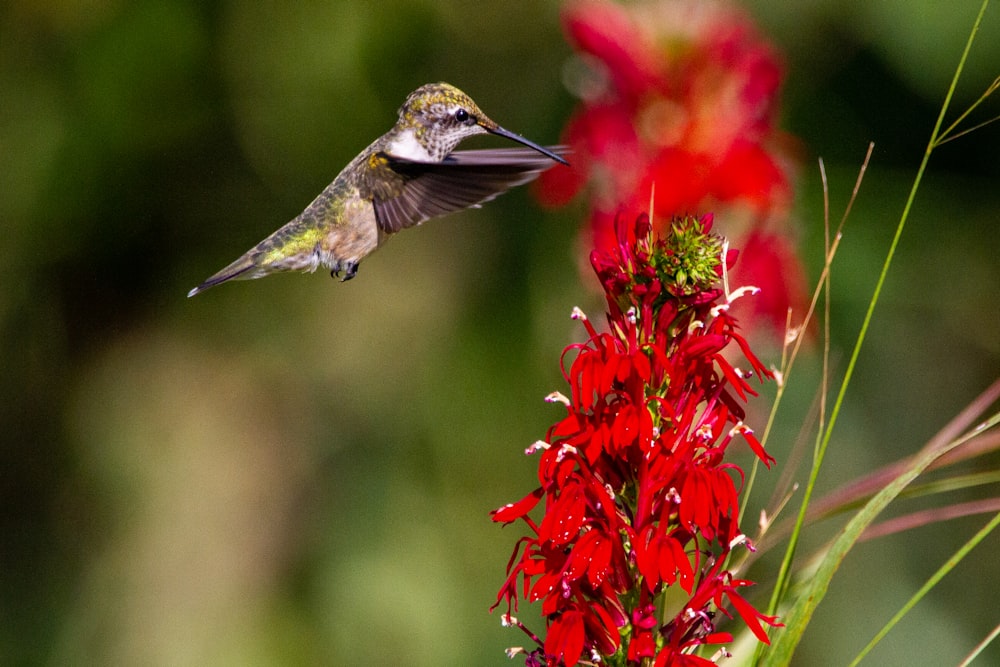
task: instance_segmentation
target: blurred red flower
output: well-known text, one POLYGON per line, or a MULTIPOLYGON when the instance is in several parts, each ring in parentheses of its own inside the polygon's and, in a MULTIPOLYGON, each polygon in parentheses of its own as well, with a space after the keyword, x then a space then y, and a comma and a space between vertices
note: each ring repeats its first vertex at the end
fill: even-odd
POLYGON ((758 34, 747 15, 729 4, 710 0, 648 0, 624 6, 601 0, 570 1, 563 10, 563 24, 585 67, 570 68, 569 84, 582 100, 564 131, 563 142, 572 147, 572 167, 557 166, 541 175, 536 190, 543 203, 560 206, 587 190, 591 212, 587 247, 602 247, 613 240, 613 220, 620 211, 631 218, 643 211, 651 215, 655 228, 667 224, 674 216, 713 211, 728 223, 725 233, 734 246, 747 247, 747 239, 776 246, 772 251, 749 254, 733 277, 745 285, 750 275, 767 296, 741 315, 762 314, 782 330, 789 305, 801 316, 806 306, 804 273, 795 254, 790 218, 793 139, 775 129, 774 122, 784 69, 778 55, 758 34), (776 254, 782 257, 781 265, 771 260, 776 254))

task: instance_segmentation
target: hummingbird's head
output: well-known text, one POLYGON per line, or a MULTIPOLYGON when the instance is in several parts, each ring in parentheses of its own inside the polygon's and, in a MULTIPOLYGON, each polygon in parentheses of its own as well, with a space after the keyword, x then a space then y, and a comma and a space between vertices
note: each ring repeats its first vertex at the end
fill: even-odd
POLYGON ((439 161, 452 152, 460 141, 471 135, 490 133, 505 137, 527 146, 560 162, 566 163, 562 158, 530 141, 501 127, 487 116, 469 96, 454 86, 442 82, 422 86, 411 93, 399 110, 398 130, 403 133, 409 132, 427 155, 428 161, 439 161))

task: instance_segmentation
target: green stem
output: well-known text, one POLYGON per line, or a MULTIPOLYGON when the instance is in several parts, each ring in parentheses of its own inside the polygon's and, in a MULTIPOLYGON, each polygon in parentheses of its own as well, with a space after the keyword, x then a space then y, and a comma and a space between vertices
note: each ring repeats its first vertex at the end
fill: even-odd
POLYGON ((855 667, 888 633, 922 598, 976 546, 1000 524, 1000 512, 964 545, 935 572, 927 581, 900 609, 883 627, 854 659, 848 667, 855 667))
POLYGON ((863 344, 891 264, 914 202, 931 154, 936 146, 940 136, 942 126, 973 43, 990 0, 983 0, 982 6, 970 34, 930 137, 877 282, 835 401, 830 417, 819 443, 794 528, 771 599, 768 613, 773 614, 788 588, 791 578, 791 563, 797 548, 800 533, 815 486, 819 471, 835 426, 863 344))

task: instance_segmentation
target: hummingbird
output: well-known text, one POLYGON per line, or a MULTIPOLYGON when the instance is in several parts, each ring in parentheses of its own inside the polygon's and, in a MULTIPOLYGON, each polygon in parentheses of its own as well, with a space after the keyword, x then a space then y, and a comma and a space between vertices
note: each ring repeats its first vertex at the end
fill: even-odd
POLYGON ((399 109, 397 123, 352 160, 304 211, 221 270, 188 292, 188 298, 226 281, 255 279, 279 272, 296 271, 313 272, 322 265, 343 282, 355 277, 360 261, 381 246, 394 233, 436 217, 483 204, 515 186, 527 183, 556 163, 567 164, 564 146, 543 147, 505 129, 485 115, 470 97, 452 85, 443 82, 424 85, 412 92, 399 109), (521 144, 526 147, 453 151, 460 141, 469 136, 487 133, 497 135, 521 144))

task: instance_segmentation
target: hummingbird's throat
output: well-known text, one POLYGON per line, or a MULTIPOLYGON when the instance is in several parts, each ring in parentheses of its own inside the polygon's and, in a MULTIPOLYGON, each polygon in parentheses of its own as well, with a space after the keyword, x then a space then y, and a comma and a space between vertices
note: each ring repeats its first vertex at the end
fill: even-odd
POLYGON ((425 162, 433 162, 440 161, 444 156, 437 157, 430 152, 417 137, 416 132, 411 128, 407 128, 398 133, 386 147, 386 152, 393 156, 411 160, 425 162))

